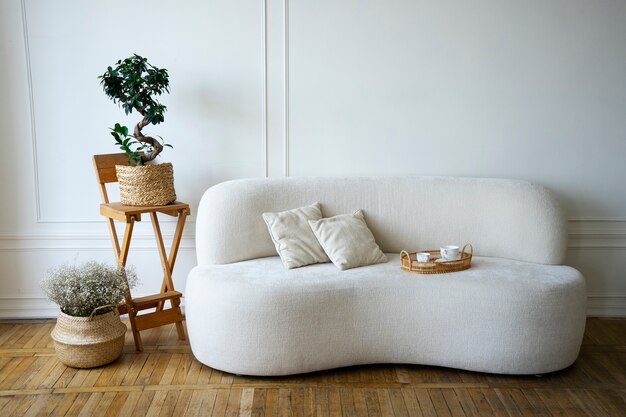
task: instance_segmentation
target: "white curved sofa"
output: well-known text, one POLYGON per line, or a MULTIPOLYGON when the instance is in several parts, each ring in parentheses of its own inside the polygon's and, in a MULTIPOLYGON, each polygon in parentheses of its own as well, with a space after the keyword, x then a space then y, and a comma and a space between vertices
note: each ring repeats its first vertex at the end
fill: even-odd
POLYGON ((250 179, 225 182, 210 188, 203 197, 197 213, 196 240, 198 265, 189 274, 186 286, 186 316, 191 348, 198 361, 219 370, 246 375, 284 375, 368 363, 399 363, 433 365, 502 374, 542 374, 570 366, 578 356, 585 326, 586 292, 584 278, 576 269, 562 265, 566 249, 566 222, 552 194, 543 187, 522 181, 439 177, 378 178, 304 178, 250 179), (362 209, 368 225, 382 250, 387 253, 390 262, 341 271, 330 262, 287 270, 280 261, 261 215, 265 212, 278 212, 303 206, 319 201, 325 218, 362 209), (403 249, 411 251, 472 242, 475 252, 470 270, 440 275, 420 275, 400 270, 398 253, 403 249))

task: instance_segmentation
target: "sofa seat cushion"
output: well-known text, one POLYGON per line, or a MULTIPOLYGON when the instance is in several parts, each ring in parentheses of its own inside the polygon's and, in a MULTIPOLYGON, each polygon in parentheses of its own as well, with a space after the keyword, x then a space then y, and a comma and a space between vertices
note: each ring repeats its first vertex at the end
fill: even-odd
POLYGON ((366 363, 408 363, 444 366, 486 372, 513 374, 544 373, 564 368, 575 361, 581 343, 585 321, 585 284, 582 275, 571 267, 539 264, 496 258, 473 257, 471 269, 450 274, 422 275, 402 271, 399 266, 399 254, 388 254, 390 262, 342 271, 329 264, 318 264, 287 271, 277 256, 223 265, 197 266, 188 276, 186 292, 186 316, 193 353, 202 363, 227 372, 254 375, 284 375, 366 363))

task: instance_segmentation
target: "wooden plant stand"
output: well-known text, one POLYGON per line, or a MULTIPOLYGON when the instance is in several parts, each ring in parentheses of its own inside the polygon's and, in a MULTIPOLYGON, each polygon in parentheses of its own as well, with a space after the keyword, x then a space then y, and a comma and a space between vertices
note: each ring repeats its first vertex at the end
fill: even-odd
POLYGON ((137 351, 143 350, 143 344, 141 338, 140 331, 172 323, 176 325, 179 340, 185 340, 185 331, 182 323, 183 318, 180 306, 181 293, 175 290, 172 278, 172 273, 176 259, 186 219, 190 212, 188 203, 176 202, 163 206, 129 206, 116 202, 109 202, 105 183, 118 182, 114 165, 128 165, 126 154, 117 154, 93 155, 93 160, 102 200, 100 207, 100 214, 107 218, 108 227, 116 260, 118 267, 125 267, 130 247, 134 223, 141 220, 141 214, 149 214, 151 220, 164 275, 159 293, 143 297, 133 298, 128 288, 125 298, 125 303, 118 306, 119 314, 128 314, 137 351), (168 256, 165 248, 158 220, 157 213, 177 217, 177 222, 170 251, 168 256), (115 226, 114 220, 125 223, 124 235, 120 244, 115 226), (138 315, 139 311, 156 309, 152 312, 138 315), (165 303, 168 299, 170 303, 170 308, 165 308, 165 303))

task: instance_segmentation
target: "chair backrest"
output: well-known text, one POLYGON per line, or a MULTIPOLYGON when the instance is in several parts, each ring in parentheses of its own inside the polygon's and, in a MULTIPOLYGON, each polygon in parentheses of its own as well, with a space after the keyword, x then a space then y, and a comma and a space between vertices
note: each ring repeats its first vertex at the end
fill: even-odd
POLYGON ((117 153, 115 154, 109 154, 93 155, 93 162, 96 173, 96 177, 98 182, 101 196, 103 203, 109 203, 108 196, 105 184, 108 183, 118 182, 115 167, 117 165, 128 165, 128 156, 124 153, 117 153))

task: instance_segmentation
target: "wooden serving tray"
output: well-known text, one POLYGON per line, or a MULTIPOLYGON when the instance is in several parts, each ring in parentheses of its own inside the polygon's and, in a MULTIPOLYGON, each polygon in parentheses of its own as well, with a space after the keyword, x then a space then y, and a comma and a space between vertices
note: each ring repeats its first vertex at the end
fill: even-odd
POLYGON ((404 250, 400 253, 401 268, 406 271, 422 274, 438 274, 454 272, 465 270, 470 268, 473 254, 473 246, 469 243, 464 245, 460 252, 460 259, 451 261, 438 261, 440 250, 429 250, 410 253, 404 250), (415 253, 424 252, 430 253, 433 259, 427 262, 417 262, 415 253), (467 247, 469 247, 469 252, 465 252, 467 247))

